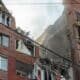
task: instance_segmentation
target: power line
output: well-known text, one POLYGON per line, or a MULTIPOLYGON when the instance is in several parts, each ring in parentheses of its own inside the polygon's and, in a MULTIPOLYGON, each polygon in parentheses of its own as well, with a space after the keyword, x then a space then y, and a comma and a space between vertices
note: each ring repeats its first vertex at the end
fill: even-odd
MULTIPOLYGON (((68 59, 61 55, 60 55, 56 52, 52 50, 47 48, 44 46, 33 40, 27 36, 23 35, 22 34, 17 32, 17 31, 10 28, 11 27, 6 26, 6 28, 7 28, 21 36, 23 36, 23 37, 28 39, 38 45, 38 46, 43 48, 49 51, 51 55, 52 53, 53 57, 55 55, 69 62, 78 67, 80 67, 80 65, 76 64, 77 63, 73 63, 73 61, 68 59)), ((3 23, 2 25, 4 25, 3 23)), ((1 23, 0 22, 0 24, 1 24, 1 23)))
MULTIPOLYGON (((65 1, 61 2, 63 1, 59 2, 60 1, 56 2, 18 2, 20 3, 16 2, 12 3, 8 2, 5 4, 12 5, 50 5, 59 4, 57 5, 62 4, 66 5, 69 4, 80 4, 80 2, 75 0, 73 0, 69 3, 67 0, 65 1), (66 1, 67 1, 67 2, 66 3, 66 1)), ((0 0, 0 1, 1 1, 2 0, 0 0)))
POLYGON ((56 2, 52 3, 30 3, 24 2, 26 3, 5 3, 8 5, 57 5, 55 4, 60 5, 58 4, 62 5, 65 4, 63 5, 74 4, 80 4, 80 3, 57 3, 59 2, 55 3, 56 2))

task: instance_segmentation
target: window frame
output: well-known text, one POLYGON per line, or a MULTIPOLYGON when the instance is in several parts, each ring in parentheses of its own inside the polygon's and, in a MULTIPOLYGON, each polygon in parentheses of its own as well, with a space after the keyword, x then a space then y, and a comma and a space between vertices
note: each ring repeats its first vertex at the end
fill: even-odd
POLYGON ((80 38, 80 27, 77 27, 78 34, 79 40, 80 38))
POLYGON ((7 35, 1 33, 0 36, 1 39, 0 44, 1 46, 8 47, 10 46, 10 37, 7 35), (9 38, 8 39, 8 43, 7 44, 9 45, 6 45, 8 46, 4 45, 3 41, 3 37, 9 38))
MULTIPOLYGON (((4 70, 1 66, 0 70, 4 71, 8 71, 8 58, 6 56, 0 55, 0 58, 5 59, 7 63, 6 62, 7 65, 5 69, 4 70)), ((2 63, 4 62, 0 61, 2 65, 2 63)))
POLYGON ((12 16, 9 14, 2 11, 0 11, 1 17, 0 15, 1 20, 0 23, 6 26, 9 26, 10 27, 12 20, 12 16))
POLYGON ((76 11, 75 14, 76 12, 76 17, 77 19, 75 20, 80 21, 80 12, 76 11))
POLYGON ((6 21, 5 17, 5 13, 2 13, 2 24, 5 24, 5 19, 6 21))

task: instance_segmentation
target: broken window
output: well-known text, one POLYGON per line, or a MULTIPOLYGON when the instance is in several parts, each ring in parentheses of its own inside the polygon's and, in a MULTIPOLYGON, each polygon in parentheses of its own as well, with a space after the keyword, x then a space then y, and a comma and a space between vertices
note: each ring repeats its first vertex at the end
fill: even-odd
POLYGON ((34 47, 35 47, 33 43, 30 41, 29 40, 27 41, 24 40, 24 43, 27 47, 33 56, 34 54, 34 47))
POLYGON ((17 50, 19 45, 18 44, 19 40, 16 40, 16 48, 17 50))

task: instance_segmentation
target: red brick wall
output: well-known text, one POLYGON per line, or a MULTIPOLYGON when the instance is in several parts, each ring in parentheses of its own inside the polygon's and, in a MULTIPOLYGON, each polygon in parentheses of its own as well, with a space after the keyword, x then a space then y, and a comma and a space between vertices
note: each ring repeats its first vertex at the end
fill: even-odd
POLYGON ((35 56, 38 57, 39 57, 39 47, 37 45, 35 48, 35 56))
POLYGON ((14 58, 10 56, 8 58, 8 80, 16 80, 16 63, 15 58, 14 58))
POLYGON ((10 27, 15 30, 16 28, 16 24, 15 19, 12 15, 12 19, 10 27))
MULTIPOLYGON (((12 18, 11 25, 9 26, 5 26, 5 25, 0 23, 0 33, 2 33, 9 36, 10 38, 10 40, 9 47, 7 48, 0 45, 0 54, 3 55, 7 56, 8 58, 8 80, 16 80, 16 64, 15 66, 16 60, 20 61, 24 63, 33 64, 35 62, 36 58, 31 56, 25 55, 22 53, 16 51, 16 40, 26 39, 25 36, 21 36, 14 31, 11 31, 16 29, 16 27, 15 18, 11 15, 9 16, 12 18)), ((36 53, 37 58, 39 55, 39 49, 40 48, 36 47, 36 52, 35 50, 36 53)), ((26 79, 22 79, 18 78, 17 80, 24 80, 26 79)), ((0 77, 1 78, 2 78, 1 74, 0 77)))
POLYGON ((8 75, 6 71, 1 71, 0 69, 0 79, 3 80, 8 80, 8 75))
POLYGON ((1 24, 0 25, 0 33, 2 33, 9 36, 10 38, 9 48, 15 50, 15 44, 16 46, 15 42, 15 38, 12 31, 7 28, 5 28, 7 27, 1 24))
MULTIPOLYGON (((77 3, 80 3, 80 0, 64 0, 64 4, 67 10, 68 23, 69 21, 68 26, 71 28, 69 28, 71 32, 70 36, 73 42, 75 40, 76 36, 75 32, 75 28, 73 27, 76 27, 72 25, 76 22, 76 16, 75 12, 78 11, 80 12, 80 4, 77 3), (66 6, 66 4, 67 4, 67 5, 66 6)), ((74 80, 80 80, 80 68, 79 68, 74 65, 73 64, 74 72, 74 80)), ((75 48, 74 51, 72 53, 72 58, 73 60, 71 61, 75 61, 74 62, 79 64, 79 50, 78 52, 75 48)), ((73 46, 76 48, 78 48, 77 43, 76 41, 76 44, 73 46)))

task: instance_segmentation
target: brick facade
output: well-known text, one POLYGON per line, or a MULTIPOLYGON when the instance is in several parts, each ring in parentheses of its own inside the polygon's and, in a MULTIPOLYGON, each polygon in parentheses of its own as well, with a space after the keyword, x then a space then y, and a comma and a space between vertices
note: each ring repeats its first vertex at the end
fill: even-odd
MULTIPOLYGON (((25 40, 26 38, 27 37, 16 32, 16 25, 14 17, 9 13, 8 12, 9 17, 13 20, 11 20, 11 24, 8 26, 7 26, 2 23, 0 23, 0 34, 3 34, 9 36, 9 47, 7 47, 0 45, 0 55, 1 55, 5 56, 8 60, 8 71, 6 72, 0 70, 0 80, 29 80, 27 77, 23 77, 19 76, 16 75, 16 61, 22 62, 24 64, 29 64, 34 65, 34 61, 35 62, 37 57, 39 57, 39 50, 38 46, 36 46, 35 51, 35 56, 32 56, 24 54, 20 52, 16 51, 16 41, 19 40, 25 40), (4 75, 6 78, 4 79, 4 75)), ((7 10, 4 10, 5 15, 7 13, 5 11, 7 10)), ((3 5, 2 5, 3 7, 5 6, 3 5)), ((3 14, 3 11, 2 12, 3 14)))
MULTIPOLYGON (((80 57, 80 50, 79 37, 78 39, 79 36, 76 24, 77 20, 77 18, 80 18, 78 17, 77 16, 76 12, 80 13, 80 1, 78 0, 64 0, 64 5, 67 11, 68 27, 69 31, 70 31, 70 35, 72 43, 72 54, 71 52, 72 56, 72 60, 74 64, 75 63, 79 65, 80 63, 79 59, 80 61, 80 59, 79 55, 80 57)), ((73 64, 74 72, 74 80, 80 80, 80 68, 77 66, 73 64)), ((79 25, 79 27, 80 27, 80 26, 79 25)))

